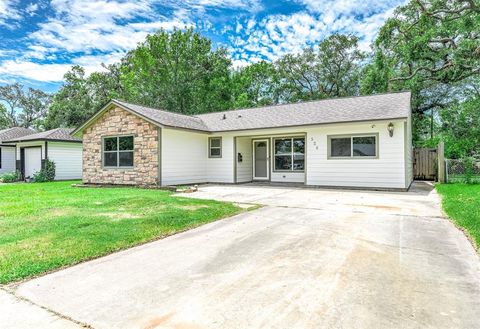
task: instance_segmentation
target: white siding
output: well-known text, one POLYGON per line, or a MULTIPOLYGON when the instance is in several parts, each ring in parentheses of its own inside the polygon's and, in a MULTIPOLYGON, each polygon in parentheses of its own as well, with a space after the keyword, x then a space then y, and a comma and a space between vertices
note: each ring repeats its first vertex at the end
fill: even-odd
POLYGON ((1 152, 1 162, 0 173, 15 172, 16 168, 15 147, 4 147, 0 146, 1 152))
POLYGON ((405 129, 405 120, 393 121, 395 128, 393 137, 389 136, 387 129, 388 121, 361 123, 332 124, 307 127, 268 129, 208 134, 203 134, 171 129, 162 129, 162 185, 184 184, 205 182, 234 183, 235 161, 237 170, 237 182, 247 182, 252 180, 252 159, 251 138, 268 138, 285 136, 306 135, 306 173, 295 173, 271 172, 271 180, 277 182, 304 182, 308 185, 383 188, 405 188, 409 178, 407 177, 410 164, 406 163, 409 148, 405 146, 405 141, 411 139, 404 133, 411 134, 411 130, 405 129), (349 134, 364 134, 367 133, 378 134, 378 159, 328 159, 327 141, 328 135, 349 134), (222 137, 222 158, 208 158, 208 137, 218 137, 222 137), (243 162, 238 164, 234 146, 234 137, 236 137, 236 153, 240 152, 243 156, 243 162))
POLYGON ((56 168, 56 173, 55 180, 61 180, 78 179, 82 178, 82 143, 54 142, 48 142, 47 152, 49 160, 55 162, 56 168))
POLYGON ((239 183, 252 181, 253 166, 252 159, 252 142, 251 138, 237 137, 237 153, 242 153, 242 162, 237 162, 237 182, 239 183))
POLYGON ((207 158, 207 172, 208 182, 223 183, 234 183, 234 163, 235 159, 234 150, 234 135, 229 133, 220 135, 218 134, 209 135, 209 137, 222 137, 222 158, 207 158))
POLYGON ((388 122, 377 122, 358 124, 327 125, 307 130, 307 184, 311 185, 383 188, 405 188, 405 171, 404 136, 403 121, 394 121, 395 128, 393 137, 389 136, 387 129, 388 122), (377 159, 327 159, 327 136, 339 134, 364 134, 367 133, 378 133, 379 153, 377 159))
POLYGON ((412 130, 412 122, 411 117, 410 117, 405 124, 406 126, 406 161, 405 159, 406 163, 405 162, 406 168, 406 187, 409 187, 410 185, 413 181, 413 151, 412 130))
POLYGON ((161 185, 175 185, 207 182, 207 154, 208 135, 204 134, 174 129, 162 128, 161 145, 161 185))

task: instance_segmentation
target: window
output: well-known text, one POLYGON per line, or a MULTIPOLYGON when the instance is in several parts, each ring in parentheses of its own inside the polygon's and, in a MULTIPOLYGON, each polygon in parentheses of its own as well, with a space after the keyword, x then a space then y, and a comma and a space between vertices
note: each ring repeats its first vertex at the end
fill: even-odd
POLYGON ((374 158, 378 156, 377 151, 377 135, 371 135, 367 136, 345 136, 333 137, 329 136, 329 158, 350 158, 365 157, 374 158))
POLYGON ((209 138, 209 157, 212 158, 221 158, 222 156, 222 138, 220 137, 213 137, 209 138))
POLYGON ((104 167, 133 167, 134 153, 134 136, 119 136, 117 137, 105 137, 103 140, 103 161, 104 167))
POLYGON ((290 138, 278 138, 274 139, 274 171, 303 171, 304 169, 305 140, 306 138, 300 137, 294 137, 290 138))

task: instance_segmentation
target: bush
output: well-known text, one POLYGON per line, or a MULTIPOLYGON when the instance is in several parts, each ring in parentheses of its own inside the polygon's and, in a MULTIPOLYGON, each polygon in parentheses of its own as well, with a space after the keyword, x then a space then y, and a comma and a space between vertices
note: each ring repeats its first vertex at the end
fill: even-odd
POLYGON ((54 180, 56 167, 54 162, 50 160, 46 159, 45 166, 38 172, 34 174, 33 173, 34 182, 49 182, 54 180))
POLYGON ((15 182, 19 180, 19 173, 17 172, 7 172, 9 173, 0 174, 0 182, 5 183, 10 183, 15 182))

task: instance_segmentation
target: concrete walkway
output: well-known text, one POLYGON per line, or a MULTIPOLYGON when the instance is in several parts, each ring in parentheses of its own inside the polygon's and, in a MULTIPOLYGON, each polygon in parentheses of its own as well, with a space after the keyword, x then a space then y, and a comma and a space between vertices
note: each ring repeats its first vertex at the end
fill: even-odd
POLYGON ((428 185, 416 184, 410 193, 397 193, 306 189, 283 187, 261 187, 254 185, 230 186, 204 186, 197 192, 186 196, 264 204, 261 209, 209 224, 196 229, 82 264, 8 288, 16 295, 78 322, 97 328, 474 328, 480 327, 480 271, 479 258, 464 235, 442 216, 437 195, 428 185))

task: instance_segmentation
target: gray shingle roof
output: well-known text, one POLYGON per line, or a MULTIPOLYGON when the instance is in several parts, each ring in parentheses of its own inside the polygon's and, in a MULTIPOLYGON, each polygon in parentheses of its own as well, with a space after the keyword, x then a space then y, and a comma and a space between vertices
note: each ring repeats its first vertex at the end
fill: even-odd
POLYGON ((54 129, 29 135, 21 137, 16 138, 12 138, 8 140, 5 140, 5 142, 19 142, 39 140, 65 141, 81 142, 81 138, 73 137, 70 133, 75 129, 67 128, 57 128, 54 129))
POLYGON ((139 114, 159 124, 174 127, 197 130, 205 131, 209 131, 208 127, 204 125, 201 119, 195 117, 151 108, 139 105, 128 103, 122 101, 114 100, 114 102, 119 104, 129 109, 134 112, 139 114))
POLYGON ((224 131, 241 130, 319 124, 348 122, 403 118, 408 117, 410 112, 410 92, 403 92, 364 96, 339 98, 288 104, 230 111, 212 113, 197 115, 211 131, 224 131))
POLYGON ((36 133, 34 130, 28 128, 18 127, 12 127, 14 128, 9 128, 1 130, 0 131, 0 143, 7 140, 11 139, 18 138, 36 133))
MULTIPOLYGON (((104 111, 113 103, 118 105, 158 125, 209 132, 244 130, 334 123, 397 119, 409 117, 411 92, 398 92, 374 95, 339 98, 295 103, 210 113, 192 116, 184 115, 120 101, 114 100, 105 106, 104 111)), ((94 115, 91 119, 75 130, 75 134, 83 129, 96 119, 94 115)), ((100 116, 103 110, 95 114, 100 116)))

